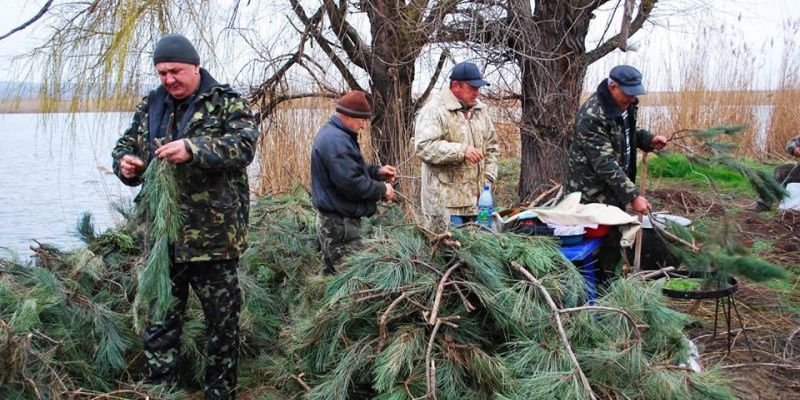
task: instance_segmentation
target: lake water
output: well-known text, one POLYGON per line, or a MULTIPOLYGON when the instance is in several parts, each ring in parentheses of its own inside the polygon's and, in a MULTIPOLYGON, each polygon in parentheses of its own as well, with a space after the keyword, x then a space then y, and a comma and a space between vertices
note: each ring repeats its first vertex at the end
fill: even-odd
POLYGON ((121 184, 111 171, 111 150, 128 123, 131 113, 81 113, 70 116, 66 114, 0 114, 0 236, 0 258, 16 254, 23 260, 29 258, 32 253, 30 246, 36 244, 34 240, 67 249, 73 248, 81 244, 74 233, 76 224, 83 212, 92 213, 96 230, 101 231, 112 226, 122 218, 110 209, 112 202, 130 202, 138 190, 121 184))

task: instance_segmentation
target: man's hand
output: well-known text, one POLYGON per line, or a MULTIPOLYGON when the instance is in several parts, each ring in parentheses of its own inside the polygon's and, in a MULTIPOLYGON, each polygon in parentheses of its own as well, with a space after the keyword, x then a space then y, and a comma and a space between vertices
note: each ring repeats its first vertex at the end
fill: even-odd
POLYGON ((127 154, 122 156, 120 160, 120 170, 123 177, 127 179, 132 179, 138 176, 141 170, 144 166, 143 161, 139 158, 132 155, 127 154))
POLYGON ((800 157, 800 147, 798 147, 794 149, 793 154, 794 156, 799 157, 800 157))
POLYGON ((173 141, 163 145, 158 146, 158 142, 156 142, 158 147, 155 152, 156 156, 161 159, 174 164, 181 164, 192 160, 193 156, 188 150, 184 139, 173 141))
POLYGON ((465 159, 469 161, 470 163, 475 164, 479 163, 484 157, 483 156, 481 152, 474 147, 468 145, 465 151, 465 159))
POLYGON ((383 200, 389 202, 387 201, 392 201, 392 200, 394 196, 394 191, 392 185, 389 183, 385 183, 386 187, 386 191, 383 197, 383 200))
POLYGON ((378 173, 378 178, 386 182, 393 183, 396 177, 397 171, 395 167, 388 165, 379 168, 378 173))
POLYGON ((632 200, 630 204, 634 211, 640 214, 645 214, 650 211, 652 207, 648 200, 642 196, 638 196, 632 200))
POLYGON ((667 142, 668 141, 666 137, 661 135, 656 135, 651 139, 651 143, 652 147, 656 150, 661 150, 666 146, 667 142))

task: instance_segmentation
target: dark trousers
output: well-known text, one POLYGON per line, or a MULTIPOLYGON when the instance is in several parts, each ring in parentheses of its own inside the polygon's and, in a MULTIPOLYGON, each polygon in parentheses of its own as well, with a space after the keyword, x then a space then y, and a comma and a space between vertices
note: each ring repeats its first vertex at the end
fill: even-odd
POLYGON ((324 260, 323 272, 325 275, 336 273, 342 258, 362 248, 361 218, 352 218, 330 213, 325 213, 318 210, 316 222, 317 232, 324 260))
POLYGON ((237 377, 239 342, 239 317, 242 301, 237 274, 238 259, 217 261, 182 263, 173 263, 171 270, 172 294, 175 299, 163 322, 151 325, 146 328, 142 337, 148 381, 152 383, 175 383, 180 354, 180 338, 190 285, 199 298, 206 321, 206 361, 204 391, 204 399, 234 399, 237 383, 237 377))
POLYGON ((601 244, 597 258, 597 271, 596 276, 597 286, 600 290, 607 288, 611 280, 619 276, 619 265, 622 258, 622 249, 620 245, 621 236, 621 232, 617 226, 610 226, 608 231, 601 244))

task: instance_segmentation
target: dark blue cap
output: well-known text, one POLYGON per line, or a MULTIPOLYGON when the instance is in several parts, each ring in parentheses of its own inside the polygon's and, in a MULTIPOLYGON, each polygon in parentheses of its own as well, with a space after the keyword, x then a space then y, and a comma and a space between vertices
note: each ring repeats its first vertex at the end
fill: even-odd
POLYGON ((629 65, 618 65, 611 69, 609 74, 609 78, 618 84, 618 85, 625 94, 629 96, 637 96, 645 94, 646 92, 645 88, 642 83, 642 75, 639 70, 629 65))
POLYGON ((485 85, 490 85, 487 81, 483 80, 481 73, 477 66, 473 63, 469 62, 462 62, 455 65, 450 76, 450 80, 455 81, 462 81, 466 82, 473 87, 479 88, 485 85))

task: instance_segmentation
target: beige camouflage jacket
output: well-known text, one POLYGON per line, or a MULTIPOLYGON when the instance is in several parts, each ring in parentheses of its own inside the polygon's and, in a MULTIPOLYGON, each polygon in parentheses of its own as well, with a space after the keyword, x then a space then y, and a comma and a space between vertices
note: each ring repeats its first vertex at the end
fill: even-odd
POLYGON ((422 160, 421 179, 421 208, 429 226, 436 220, 448 221, 450 215, 477 215, 477 200, 483 185, 493 183, 497 175, 498 146, 495 130, 486 105, 479 101, 470 111, 464 111, 459 101, 446 86, 438 95, 433 98, 421 109, 415 124, 414 142, 416 154, 422 160), (473 146, 485 156, 479 164, 472 164, 464 158, 467 146, 473 146))

